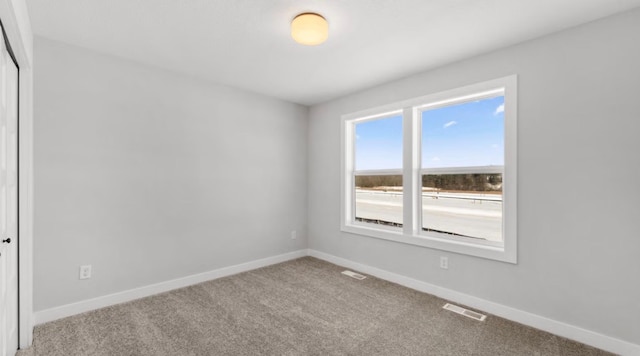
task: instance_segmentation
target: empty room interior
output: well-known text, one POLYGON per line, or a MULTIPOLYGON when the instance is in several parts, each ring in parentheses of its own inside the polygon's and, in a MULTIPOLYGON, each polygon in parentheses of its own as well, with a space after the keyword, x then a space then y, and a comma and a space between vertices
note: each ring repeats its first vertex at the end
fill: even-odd
POLYGON ((136 0, 0 0, 2 31, 0 73, 0 355, 640 355, 640 0, 272 0, 136 0))

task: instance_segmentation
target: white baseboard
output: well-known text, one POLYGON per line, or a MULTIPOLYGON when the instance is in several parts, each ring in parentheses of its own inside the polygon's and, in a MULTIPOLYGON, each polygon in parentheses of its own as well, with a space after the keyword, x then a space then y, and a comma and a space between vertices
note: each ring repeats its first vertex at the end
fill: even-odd
POLYGON ((130 301, 184 287, 240 273, 306 256, 308 255, 308 249, 302 249, 297 251, 239 264, 168 281, 129 290, 94 298, 49 309, 38 311, 34 313, 35 326, 40 324, 89 311, 98 309, 113 305, 130 301))
POLYGON ((129 301, 231 275, 287 261, 306 256, 311 256, 416 290, 427 293, 529 326, 608 351, 622 355, 640 355, 640 345, 635 344, 604 335, 578 327, 510 307, 390 272, 311 249, 306 249, 253 261, 185 277, 112 294, 40 311, 34 313, 35 325, 97 309, 129 301))
POLYGON ((544 317, 503 305, 469 295, 380 269, 314 250, 310 248, 309 255, 337 265, 345 267, 416 290, 427 293, 489 313, 513 321, 542 330, 604 350, 621 355, 640 355, 640 345, 635 344, 544 317))

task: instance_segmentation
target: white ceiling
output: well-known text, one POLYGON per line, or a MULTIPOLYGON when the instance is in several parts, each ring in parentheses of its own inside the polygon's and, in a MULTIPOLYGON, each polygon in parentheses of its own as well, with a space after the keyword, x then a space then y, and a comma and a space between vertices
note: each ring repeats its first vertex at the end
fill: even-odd
POLYGON ((37 35, 107 53, 240 88, 307 105, 318 103, 375 85, 448 63, 500 48, 640 6, 640 0, 187 0, 29 0, 28 4, 34 31, 37 35), (306 47, 295 43, 289 36, 289 23, 296 14, 308 11, 319 12, 327 18, 330 28, 330 39, 320 46, 306 47))

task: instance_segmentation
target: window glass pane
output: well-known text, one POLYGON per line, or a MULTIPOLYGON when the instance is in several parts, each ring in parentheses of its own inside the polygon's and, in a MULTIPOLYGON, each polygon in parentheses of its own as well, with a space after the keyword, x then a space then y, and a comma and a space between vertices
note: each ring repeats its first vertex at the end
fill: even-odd
POLYGON ((403 209, 403 201, 402 178, 401 173, 403 154, 402 115, 397 115, 392 117, 362 122, 355 125, 355 164, 356 174, 354 178, 355 192, 355 221, 375 224, 379 227, 402 227, 403 209), (396 175, 380 175, 366 176, 358 175, 356 171, 367 170, 386 170, 393 169, 399 170, 396 175))
POLYGON ((451 234, 452 236, 471 237, 496 242, 502 242, 502 174, 424 174, 422 178, 422 230, 451 234))
POLYGON ((355 217, 356 221, 392 227, 401 227, 403 220, 403 198, 402 175, 377 175, 375 176, 355 176, 355 196, 356 205, 355 217))
POLYGON ((402 164, 403 145, 402 138, 402 115, 392 117, 358 123, 355 126, 355 170, 402 169, 402 164))
POLYGON ((453 105, 422 112, 422 168, 447 167, 483 166, 493 165, 504 166, 504 95, 492 98, 485 99, 453 105))
POLYGON ((469 237, 502 243, 502 173, 504 162, 504 96, 456 104, 422 112, 422 230, 451 234, 455 236, 469 237))

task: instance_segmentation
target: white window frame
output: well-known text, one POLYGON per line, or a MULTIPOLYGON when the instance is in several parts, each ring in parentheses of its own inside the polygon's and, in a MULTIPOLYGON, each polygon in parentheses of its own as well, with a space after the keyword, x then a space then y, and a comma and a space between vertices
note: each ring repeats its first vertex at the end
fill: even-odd
POLYGON ((341 231, 366 236, 511 263, 517 263, 517 75, 505 77, 361 111, 341 116, 341 231), (484 167, 482 171, 495 172, 498 168, 503 175, 503 206, 502 224, 503 244, 476 241, 469 238, 458 238, 448 234, 422 231, 422 211, 421 188, 421 174, 425 171, 433 172, 433 169, 422 170, 421 165, 421 112, 427 110, 469 101, 504 95, 504 168, 484 167), (389 117, 401 113, 403 117, 403 168, 398 170, 360 171, 359 174, 403 174, 403 228, 392 229, 355 221, 355 187, 354 183, 355 163, 355 125, 361 122, 389 117))

